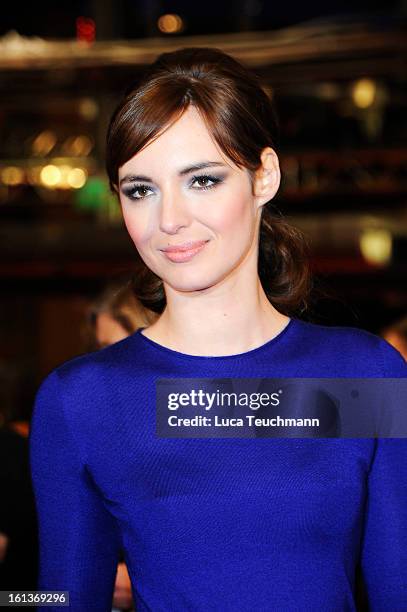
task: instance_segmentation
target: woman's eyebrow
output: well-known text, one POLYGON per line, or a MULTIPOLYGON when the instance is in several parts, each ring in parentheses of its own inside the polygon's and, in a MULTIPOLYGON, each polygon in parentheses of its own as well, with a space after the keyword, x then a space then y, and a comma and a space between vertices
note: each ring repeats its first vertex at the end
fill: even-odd
MULTIPOLYGON (((202 161, 204 162, 199 162, 192 165, 179 170, 179 176, 183 176, 192 172, 194 172, 210 167, 226 167, 225 163, 214 161, 202 161)), ((119 184, 121 185, 126 182, 133 182, 137 181, 142 182, 148 182, 153 183, 154 181, 150 178, 144 175, 135 175, 127 174, 120 180, 119 184)))
POLYGON ((152 183, 153 181, 149 177, 141 175, 136 175, 126 174, 119 182, 120 187, 123 183, 130 182, 136 182, 134 181, 143 182, 148 182, 152 183))
POLYGON ((180 177, 181 176, 209 167, 214 167, 218 166, 225 167, 225 164, 221 162, 213 161, 202 161, 204 162, 199 162, 183 169, 182 168, 179 172, 180 177))

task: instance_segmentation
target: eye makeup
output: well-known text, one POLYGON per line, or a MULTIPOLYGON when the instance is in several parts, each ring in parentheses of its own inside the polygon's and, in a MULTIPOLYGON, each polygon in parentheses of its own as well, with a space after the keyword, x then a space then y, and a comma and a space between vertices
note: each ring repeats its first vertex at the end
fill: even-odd
POLYGON ((191 187, 194 189, 204 189, 204 190, 213 188, 224 180, 224 176, 213 176, 204 174, 202 175, 197 175, 192 177, 191 180, 191 187), (199 181, 205 181, 205 182, 209 181, 213 184, 207 185, 209 184, 203 185, 201 183, 199 187, 192 187, 193 183, 198 182, 199 184, 199 181))
MULTIPOLYGON (((218 175, 218 176, 206 174, 192 176, 189 182, 189 187, 195 191, 202 191, 214 188, 225 180, 225 175, 218 175), (198 186, 194 186, 194 184, 198 184, 198 186)), ((144 183, 134 183, 122 188, 122 192, 129 200, 142 200, 154 194, 154 188, 144 183)))

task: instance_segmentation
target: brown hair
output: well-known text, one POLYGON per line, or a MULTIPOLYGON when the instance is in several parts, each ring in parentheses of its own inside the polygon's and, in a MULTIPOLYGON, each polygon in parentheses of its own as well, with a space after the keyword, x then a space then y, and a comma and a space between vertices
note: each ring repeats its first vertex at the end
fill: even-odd
MULTIPOLYGON (((221 149, 237 166, 248 170, 253 185, 254 173, 260 166, 260 154, 267 145, 275 148, 276 120, 273 105, 255 75, 233 58, 220 50, 212 48, 186 48, 160 55, 150 67, 139 84, 129 90, 114 112, 109 125, 107 137, 106 164, 111 190, 118 191, 118 169, 176 121, 191 104, 200 112, 211 134, 221 149)), ((306 310, 311 283, 308 261, 308 248, 301 232, 288 224, 270 201, 262 207, 260 232, 258 270, 261 283, 270 302, 283 314, 291 315, 306 310)), ((166 302, 162 281, 140 259, 134 281, 134 289, 141 302, 157 312, 162 312, 166 302)))

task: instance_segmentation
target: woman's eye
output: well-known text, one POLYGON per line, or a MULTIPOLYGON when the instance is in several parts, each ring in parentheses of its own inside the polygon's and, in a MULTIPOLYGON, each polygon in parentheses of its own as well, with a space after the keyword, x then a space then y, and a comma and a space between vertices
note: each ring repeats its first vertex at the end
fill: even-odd
POLYGON ((146 185, 133 185, 132 187, 123 190, 125 194, 129 199, 138 200, 143 199, 149 195, 149 192, 152 192, 152 189, 146 185))
MULTIPOLYGON (((147 185, 143 184, 135 184, 123 189, 125 196, 131 200, 142 200, 154 193, 153 189, 147 185)), ((206 190, 214 187, 224 179, 220 177, 205 175, 200 175, 198 176, 193 176, 190 184, 193 189, 198 190, 206 190)))
POLYGON ((210 176, 206 175, 202 175, 200 176, 196 176, 192 177, 191 185, 195 189, 208 189, 214 187, 216 184, 220 183, 222 179, 219 177, 210 176), (194 186, 195 183, 198 186, 194 186))

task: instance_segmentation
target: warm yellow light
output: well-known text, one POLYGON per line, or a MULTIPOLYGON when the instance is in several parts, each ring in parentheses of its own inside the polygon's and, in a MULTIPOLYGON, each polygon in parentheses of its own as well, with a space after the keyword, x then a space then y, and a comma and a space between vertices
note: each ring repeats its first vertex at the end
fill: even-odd
POLYGON ((18 185, 22 183, 24 179, 24 173, 22 169, 18 167, 13 166, 9 166, 2 169, 1 174, 1 179, 4 184, 8 186, 14 186, 18 185))
POLYGON ((388 230, 382 229, 370 229, 362 232, 359 243, 361 252, 366 261, 373 264, 383 265, 387 264, 391 260, 392 252, 392 234, 388 230))
POLYGON ((65 154, 69 156, 87 156, 93 148, 94 144, 91 138, 85 135, 79 135, 74 137, 69 137, 64 143, 62 149, 65 154))
POLYGON ((359 108, 365 109, 371 106, 375 100, 376 96, 377 89, 376 84, 373 80, 365 78, 359 80, 353 85, 352 92, 352 97, 355 105, 359 108))
POLYGON ((34 185, 39 185, 41 182, 41 175, 42 167, 40 166, 34 166, 36 167, 32 167, 27 170, 27 179, 29 184, 34 185))
POLYGON ((83 118, 89 121, 93 120, 97 117, 99 110, 98 105, 94 99, 90 98, 82 98, 79 102, 79 112, 83 118))
POLYGON ((158 20, 158 27, 161 32, 166 33, 175 33, 179 32, 183 29, 184 23, 182 19, 179 15, 175 14, 166 14, 161 16, 158 20))
POLYGON ((57 166, 53 165, 48 165, 43 167, 40 174, 40 179, 43 184, 47 187, 52 188, 57 186, 61 179, 61 171, 57 166))
POLYGON ((65 189, 70 189, 70 187, 68 179, 69 175, 72 170, 72 166, 68 165, 61 165, 57 168, 59 168, 60 174, 60 179, 58 182, 58 188, 65 189))
POLYGON ((69 173, 67 179, 69 186, 76 189, 83 187, 86 182, 87 178, 87 174, 85 170, 81 168, 73 168, 69 173))
POLYGON ((37 136, 33 142, 32 147, 33 154, 37 156, 43 156, 48 155, 55 145, 57 141, 55 134, 51 130, 47 130, 42 132, 37 136))
POLYGON ((93 146, 93 144, 90 138, 84 135, 76 137, 73 142, 72 146, 74 155, 81 156, 85 156, 89 154, 93 146))

